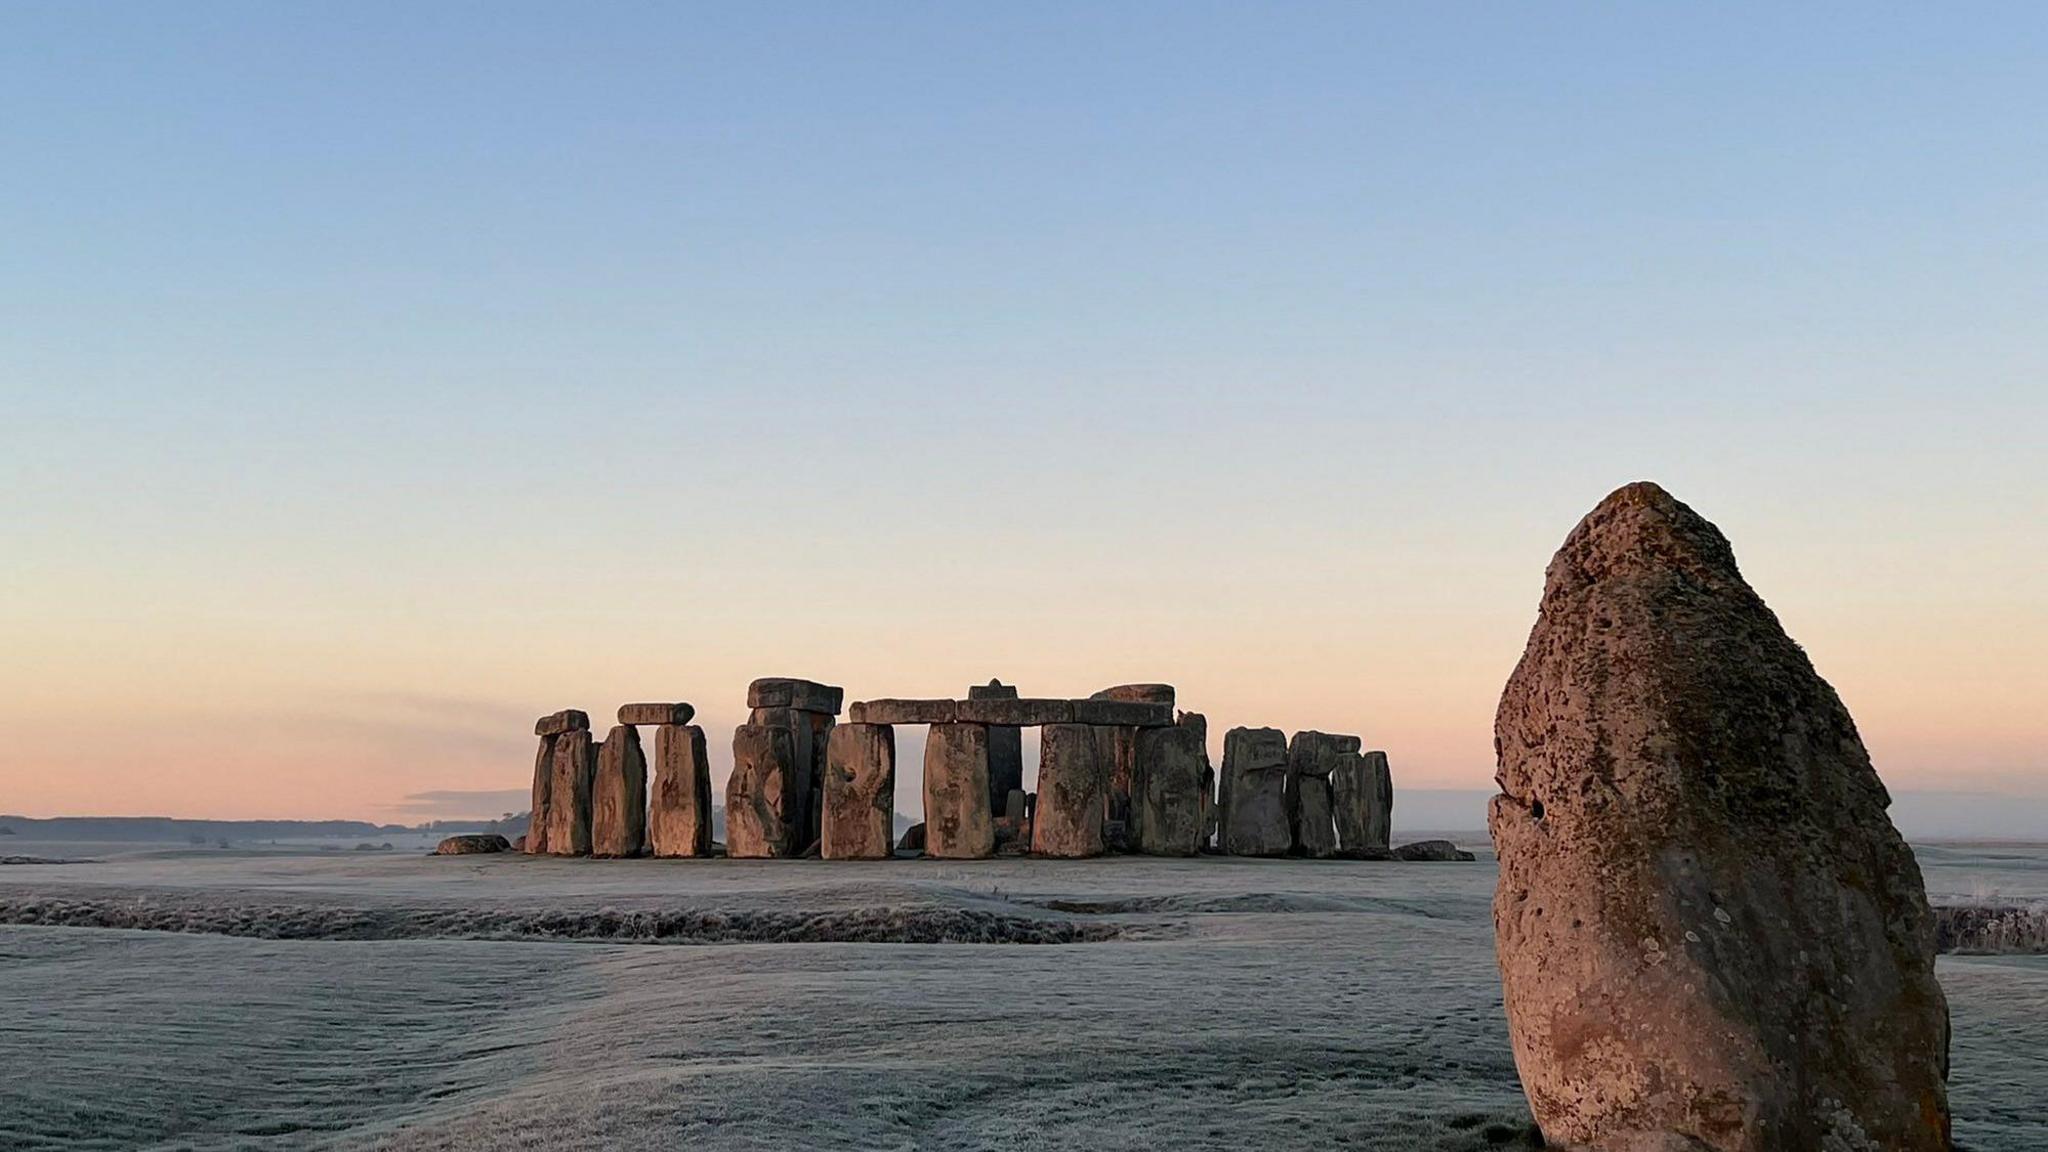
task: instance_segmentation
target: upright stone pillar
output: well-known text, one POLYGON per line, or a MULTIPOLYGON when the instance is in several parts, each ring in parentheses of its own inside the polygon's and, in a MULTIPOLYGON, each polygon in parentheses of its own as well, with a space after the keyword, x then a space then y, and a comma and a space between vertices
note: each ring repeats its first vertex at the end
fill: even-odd
POLYGON ((549 826, 555 811, 554 790, 556 746, 563 733, 589 727, 589 715, 579 710, 570 709, 543 716, 536 721, 534 731, 540 742, 534 765, 528 830, 525 840, 525 852, 538 855, 549 853, 549 826))
POLYGON ((1356 754, 1361 746, 1359 738, 1307 730, 1296 733, 1287 750, 1286 806, 1293 853, 1315 857, 1325 857, 1336 853, 1336 836, 1332 816, 1332 801, 1329 775, 1336 766, 1338 754, 1356 754))
POLYGON ((1394 801, 1394 789, 1386 751, 1375 750, 1363 754, 1369 771, 1369 789, 1365 826, 1367 848, 1389 849, 1391 836, 1391 818, 1394 801))
POLYGON ((552 756, 549 807, 546 822, 546 852, 558 856, 588 856, 591 850, 592 787, 596 768, 597 749, 593 743, 588 728, 565 731, 556 738, 552 756))
POLYGON ((1171 727, 1137 729, 1135 739, 1138 793, 1132 798, 1138 832, 1137 850, 1148 855, 1193 856, 1200 848, 1203 819, 1202 787, 1203 759, 1201 728, 1184 724, 1171 727))
POLYGON ((926 832, 925 852, 928 857, 962 859, 991 857, 994 847, 993 819, 988 800, 988 734, 986 725, 953 723, 930 725, 925 750, 923 791, 926 832))
POLYGON ((893 726, 849 723, 834 727, 830 732, 824 783, 820 854, 823 859, 887 859, 893 855, 894 834, 895 746, 893 726))
POLYGON ((1099 856, 1105 851, 1103 832, 1105 775, 1098 760, 1098 744, 1094 728, 1077 724, 1050 724, 1042 726, 1038 786, 1032 816, 1033 839, 1032 850, 1036 855, 1073 858, 1099 856))
MULTIPOLYGON (((1009 792, 1022 788, 1023 772, 1021 745, 1021 728, 1010 725, 989 725, 990 806, 992 814, 1003 815, 1009 792)), ((1019 695, 1016 687, 1003 684, 993 678, 987 685, 970 686, 967 699, 1017 699, 1019 695)))
POLYGON ((726 791, 727 821, 727 856, 735 858, 791 857, 803 849, 791 846, 794 832, 788 815, 793 783, 797 776, 791 730, 785 726, 739 725, 734 736, 734 763, 726 791))
POLYGON ((798 841, 794 855, 818 841, 822 815, 822 791, 830 730, 843 702, 843 690, 806 679, 760 678, 749 685, 748 700, 750 725, 780 727, 790 732, 794 770, 784 808, 793 841, 798 841))
POLYGON ((1249 729, 1240 727, 1226 733, 1223 769, 1225 803, 1221 833, 1225 853, 1244 856, 1277 856, 1287 854, 1293 843, 1286 805, 1287 745, 1284 733, 1272 728, 1249 729))
POLYGON ((622 723, 612 729, 601 747, 592 790, 591 853, 597 857, 628 858, 644 854, 646 843, 647 774, 645 757, 636 726, 622 723))
MULTIPOLYGON (((1136 823, 1140 814, 1133 806, 1133 798, 1137 790, 1137 727, 1100 726, 1095 736, 1098 761, 1105 775, 1105 843, 1109 851, 1135 850, 1142 834, 1136 823)), ((1127 684, 1114 686, 1095 693, 1089 699, 1119 702, 1173 705, 1176 693, 1170 684, 1127 684)))
POLYGON ((1360 858, 1377 858, 1388 854, 1390 843, 1391 783, 1385 752, 1376 751, 1364 753, 1339 753, 1336 766, 1330 777, 1339 853, 1360 858))
POLYGON ((656 775, 649 815, 649 835, 654 856, 662 857, 702 857, 710 854, 712 842, 712 788, 705 736, 701 727, 690 724, 664 724, 656 730, 656 775))

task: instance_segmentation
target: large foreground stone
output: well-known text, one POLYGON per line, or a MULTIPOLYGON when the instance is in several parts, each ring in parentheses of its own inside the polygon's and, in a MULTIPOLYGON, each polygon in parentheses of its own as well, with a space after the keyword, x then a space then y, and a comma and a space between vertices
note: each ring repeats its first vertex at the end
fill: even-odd
POLYGON ((664 725, 657 729, 655 780, 650 802, 648 826, 650 846, 655 857, 708 857, 712 843, 712 787, 705 735, 701 727, 694 725, 664 725))
POLYGON ((1652 484, 1633 484, 1609 496, 1574 529, 1550 565, 1539 618, 1501 700, 1496 722, 1500 790, 1489 816, 1500 865, 1494 920, 1514 1054, 1534 1115, 1552 1142, 1607 1152, 1945 1152, 1949 1147, 1946 1003, 1934 973, 1934 927, 1915 860, 1886 815, 1888 799, 1844 706, 1739 572, 1727 540, 1708 522, 1652 484))
POLYGON ((647 767, 637 728, 626 723, 613 728, 601 746, 592 791, 591 855, 599 857, 620 858, 640 856, 646 848, 647 767))
POLYGON ((792 827, 789 817, 792 783, 796 778, 795 755, 791 730, 783 725, 739 725, 734 734, 734 762, 726 791, 726 847, 729 858, 791 857, 801 852, 806 845, 791 843, 802 827, 792 827))
POLYGON ((561 856, 587 856, 591 850, 592 787, 595 774, 597 750, 587 729, 571 729, 554 737, 551 762, 551 776, 545 819, 537 811, 534 818, 544 829, 546 854, 561 856))
POLYGON ((926 832, 925 854, 933 858, 971 859, 991 857, 994 847, 993 819, 989 803, 988 735, 986 726, 976 724, 936 724, 929 727, 925 749, 923 791, 926 832))
POLYGON ((1098 761, 1098 745, 1095 731, 1086 725, 1056 724, 1042 727, 1037 797, 1032 818, 1032 851, 1038 855, 1074 858, 1098 856, 1104 852, 1104 774, 1098 761))
POLYGON ((836 726, 829 735, 823 798, 824 811, 819 852, 824 859, 884 859, 893 855, 893 822, 895 787, 895 731, 890 726, 854 723, 836 726))
POLYGON ((1136 793, 1133 799, 1136 850, 1149 855, 1193 856, 1201 846, 1204 822, 1202 785, 1205 763, 1201 728, 1181 725, 1169 728, 1148 728, 1135 731, 1136 793))
POLYGON ((1272 856, 1287 854, 1293 843, 1286 804, 1287 746, 1285 734, 1273 728, 1250 729, 1239 727, 1226 732, 1222 773, 1224 782, 1219 816, 1223 851, 1233 855, 1272 856))

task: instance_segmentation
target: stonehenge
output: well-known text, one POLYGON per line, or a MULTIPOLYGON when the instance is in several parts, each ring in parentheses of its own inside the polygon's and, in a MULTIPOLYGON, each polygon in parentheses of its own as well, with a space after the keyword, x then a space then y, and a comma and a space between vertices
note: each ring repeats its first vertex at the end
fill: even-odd
POLYGON ((734 730, 732 767, 724 788, 725 843, 713 842, 714 796, 705 734, 688 702, 621 704, 616 727, 597 743, 586 712, 569 708, 539 718, 529 829, 514 849, 534 856, 882 859, 908 853, 961 861, 1007 855, 1082 858, 1122 853, 1185 857, 1208 851, 1239 855, 1387 859, 1392 790, 1384 753, 1361 753, 1359 737, 1238 727, 1226 734, 1221 771, 1211 763, 1204 715, 1177 711, 1174 687, 1156 683, 1118 685, 1083 697, 1028 697, 998 679, 969 687, 964 699, 880 697, 846 704, 842 689, 814 681, 779 677, 754 680, 747 689, 747 721, 734 730), (921 821, 897 838, 895 724, 926 725, 921 821), (1021 748, 1023 727, 1041 729, 1036 790, 1028 792, 1021 748), (639 727, 655 728, 651 771, 639 727))
POLYGON ((1610 494, 1572 530, 1548 567, 1537 619, 1496 714, 1497 784, 1488 819, 1500 864, 1494 906, 1497 951, 1514 1059, 1533 1114, 1550 1143, 1593 1151, 1773 1152, 1783 1149, 1948 1152, 1948 1009, 1934 970, 1935 927, 1916 860, 1887 814, 1889 799, 1844 704, 1739 571, 1731 545, 1713 524, 1654 484, 1635 483, 1610 494))

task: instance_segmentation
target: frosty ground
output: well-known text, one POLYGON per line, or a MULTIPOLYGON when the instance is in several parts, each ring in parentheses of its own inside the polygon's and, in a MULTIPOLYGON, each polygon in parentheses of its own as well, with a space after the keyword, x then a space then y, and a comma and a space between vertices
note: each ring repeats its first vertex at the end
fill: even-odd
MULTIPOLYGON (((1469 1149, 1524 1146, 1527 1119, 1507 1045, 1491 948, 1492 865, 1226 860, 932 862, 605 861, 303 852, 137 851, 136 845, 35 844, 35 857, 91 862, 0 866, 0 1148, 21 1149, 435 1149, 635 1147, 913 1149, 1469 1149), (933 937, 1080 943, 900 943, 933 937)), ((2048 957, 1957 957, 1940 962, 1955 1021, 1953 1096, 1961 1146, 1979 1152, 2048 1147, 2048 957)), ((1934 898, 2048 900, 2048 848, 1938 845, 1918 849, 1934 898)))

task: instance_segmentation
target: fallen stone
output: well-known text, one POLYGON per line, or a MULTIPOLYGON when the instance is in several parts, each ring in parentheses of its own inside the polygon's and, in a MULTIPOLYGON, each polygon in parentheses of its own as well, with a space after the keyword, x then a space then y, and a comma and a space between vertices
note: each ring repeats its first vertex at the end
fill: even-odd
POLYGON ((651 850, 656 857, 689 858, 709 856, 712 845, 712 787, 706 740, 702 728, 694 725, 663 725, 656 730, 655 780, 649 807, 648 831, 651 850))
POLYGON ((1234 856, 1276 856, 1286 854, 1294 844, 1286 807, 1287 745, 1285 734, 1274 728, 1251 729, 1239 727, 1226 732, 1222 771, 1224 804, 1219 814, 1223 851, 1234 856))
POLYGON ((1160 727, 1172 725, 1174 721, 1173 708, 1170 703, 1131 702, 1106 699, 1071 700, 1072 723, 1122 727, 1160 727))
POLYGON ((442 856, 509 852, 513 846, 504 836, 495 834, 465 834, 446 837, 438 843, 433 854, 442 856))
POLYGON ((536 736, 552 736, 574 730, 589 730, 590 722, 587 713, 580 710, 569 709, 541 717, 536 722, 534 730, 536 736))
POLYGON ((1105 777, 1097 761, 1097 744, 1094 732, 1084 725, 1054 724, 1041 729, 1040 763, 1034 815, 1032 849, 1036 855, 1070 858, 1099 856, 1105 851, 1103 782, 1105 777))
POLYGON ((694 707, 687 703, 635 703, 622 705, 617 712, 619 724, 656 726, 667 725, 688 725, 695 715, 694 707))
POLYGON ((1003 811, 1004 817, 1020 827, 1028 818, 1028 795, 1020 789, 1013 789, 1006 795, 1003 811))
POLYGON ((923 793, 926 833, 925 854, 930 857, 948 859, 976 859, 991 856, 994 846, 992 816, 989 803, 988 736, 985 725, 952 723, 930 726, 925 745, 923 793))
POLYGON ((522 835, 512 839, 510 847, 512 852, 524 854, 526 851, 528 836, 522 835))
POLYGON ((926 827, 924 823, 920 822, 908 827, 897 843, 897 852, 921 852, 925 849, 926 835, 926 827))
POLYGON ((726 791, 726 850, 732 858, 788 857, 796 853, 788 810, 791 798, 790 786, 796 774, 792 731, 785 726, 739 725, 734 734, 734 763, 726 791))
POLYGON ((835 727, 828 738, 827 766, 824 778, 822 832, 819 852, 824 859, 885 859, 892 854, 895 789, 895 731, 889 726, 855 722, 835 727))
POLYGON ((1067 700, 1032 698, 972 698, 956 703, 956 721, 1018 727, 1071 722, 1073 715, 1073 703, 1067 700))
POLYGON ((1175 702, 1175 688, 1166 684, 1127 684, 1110 687, 1092 694, 1091 699, 1135 703, 1162 704, 1171 707, 1175 702))
POLYGON ((559 735, 551 734, 541 736, 534 767, 530 798, 529 819, 529 832, 523 839, 521 851, 533 854, 547 854, 546 830, 553 809, 552 794, 554 749, 559 735))
POLYGON ((1948 1152, 1952 1144, 1945 1081, 1950 1023, 1934 968, 1935 928, 1916 861, 1886 814, 1889 798, 1841 701, 1740 573, 1727 540, 1713 525, 1651 483, 1613 492, 1571 532, 1549 567, 1538 619, 1497 710, 1498 785, 1488 819, 1500 863, 1493 917, 1515 1063, 1535 1117, 1550 1142, 1600 1152, 1683 1149, 1693 1152, 1948 1152))
POLYGON ((1433 839, 1403 844, 1391 850, 1390 856, 1393 860, 1416 862, 1455 862, 1476 860, 1473 853, 1461 850, 1450 840, 1433 839))
POLYGON ((1135 735, 1136 782, 1134 831, 1136 850, 1149 855, 1192 856, 1200 849, 1203 826, 1202 779, 1205 758, 1200 729, 1178 725, 1174 727, 1139 729, 1135 735))
POLYGON ((806 680, 790 678, 763 678, 751 682, 748 692, 748 708, 754 709, 787 708, 836 716, 841 711, 844 689, 806 680))
POLYGON ((911 724, 939 724, 955 722, 956 702, 950 699, 879 699, 870 701, 857 701, 850 707, 849 718, 854 723, 884 725, 911 724))
POLYGON ((545 827, 545 852, 558 856, 588 856, 591 850, 591 822, 592 788, 596 767, 597 750, 587 729, 571 729, 554 737, 548 805, 545 827))
POLYGON ((643 854, 646 842, 647 769, 637 728, 625 723, 612 729, 600 748, 597 767, 592 787, 591 854, 596 857, 629 858, 643 854))

